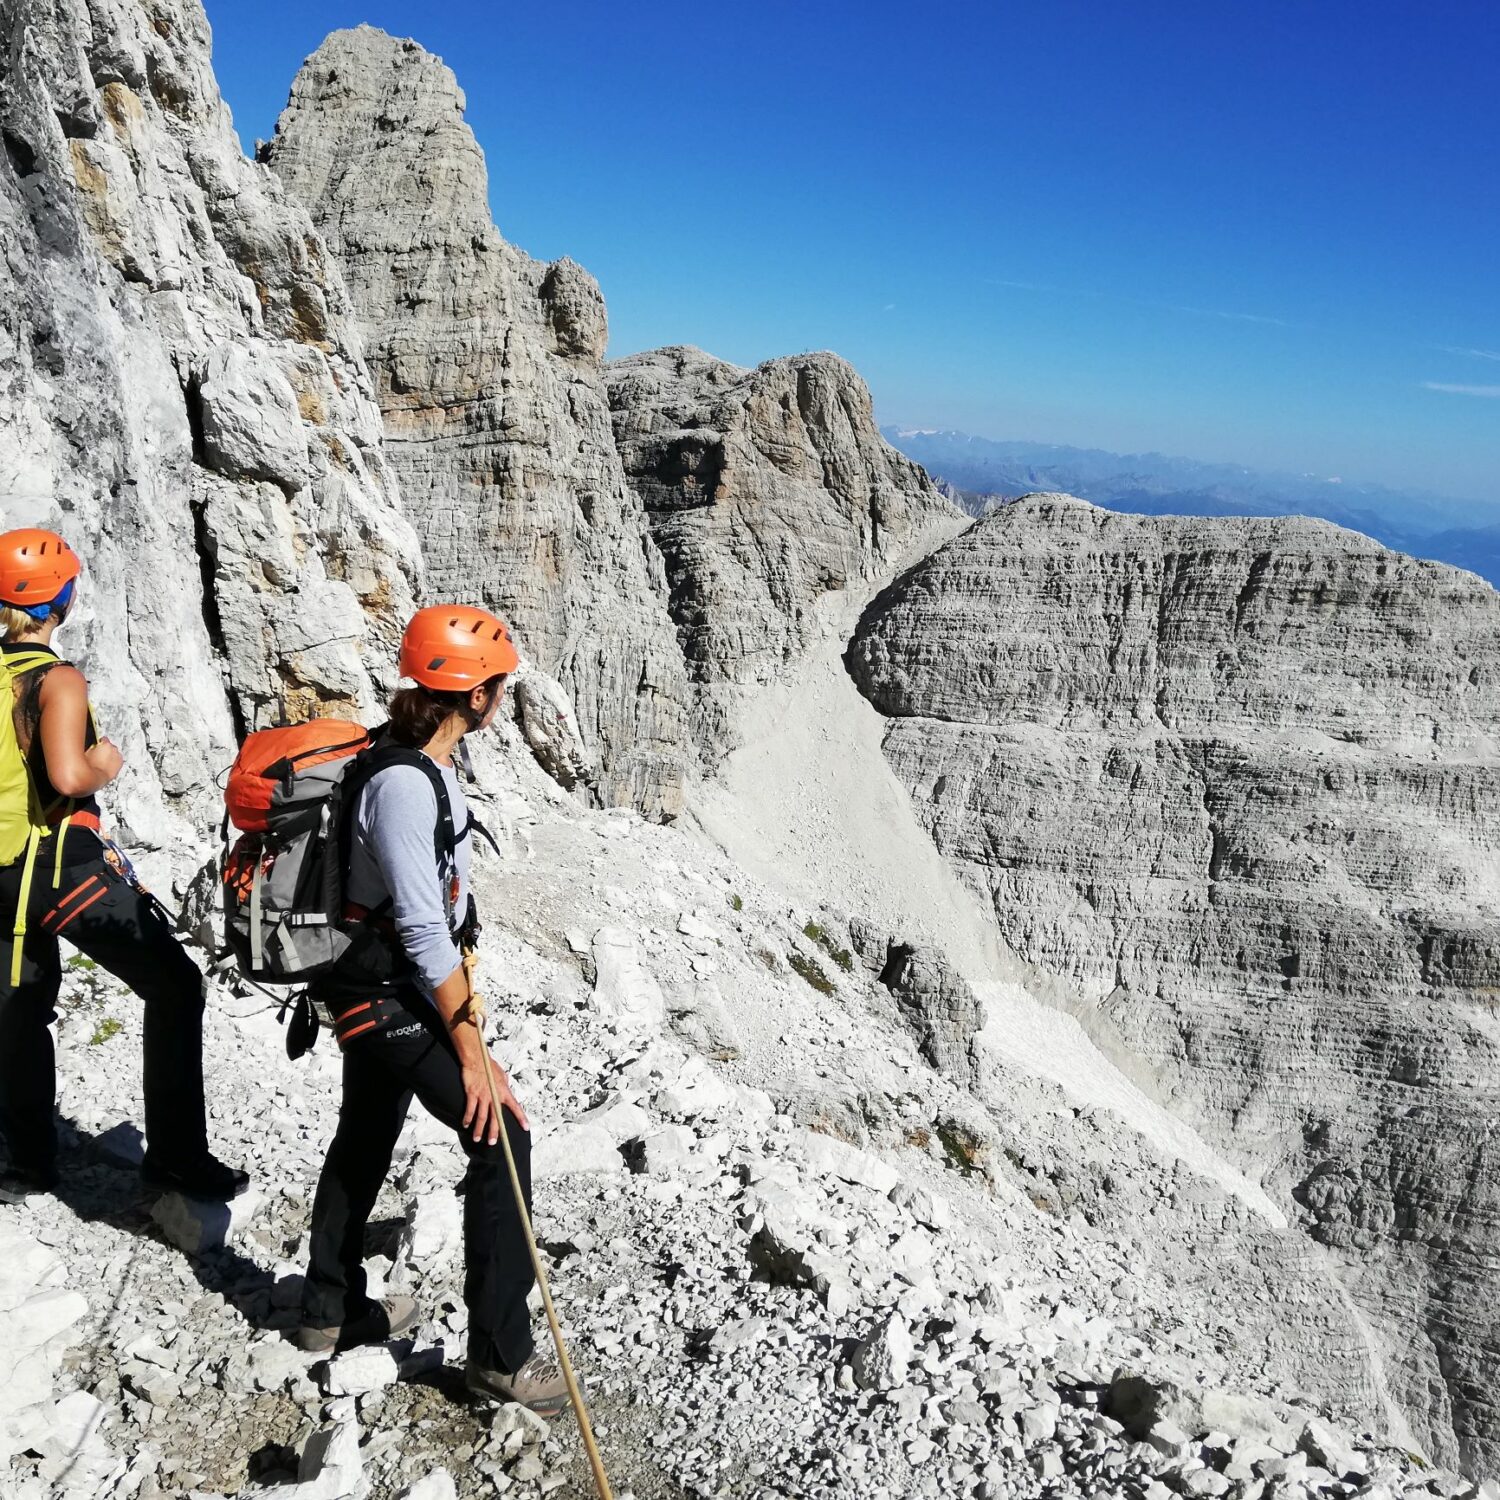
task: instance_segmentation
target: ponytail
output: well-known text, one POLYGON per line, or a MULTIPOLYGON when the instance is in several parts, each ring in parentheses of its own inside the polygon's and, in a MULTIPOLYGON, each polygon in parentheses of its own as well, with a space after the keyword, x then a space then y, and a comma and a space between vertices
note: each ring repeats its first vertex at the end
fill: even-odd
POLYGON ((464 721, 466 734, 481 724, 505 678, 503 673, 485 682, 486 698, 483 707, 477 711, 470 705, 470 691, 439 691, 419 685, 399 690, 389 704, 389 734, 396 742, 414 748, 426 746, 455 712, 464 721))
POLYGON ((36 629, 37 621, 26 612, 19 608, 8 604, 0 605, 0 629, 6 642, 15 642, 24 635, 36 629))
POLYGON ((44 604, 31 607, 8 603, 0 604, 0 633, 8 644, 35 632, 49 622, 60 624, 67 617, 74 593, 74 582, 70 579, 54 599, 44 604))

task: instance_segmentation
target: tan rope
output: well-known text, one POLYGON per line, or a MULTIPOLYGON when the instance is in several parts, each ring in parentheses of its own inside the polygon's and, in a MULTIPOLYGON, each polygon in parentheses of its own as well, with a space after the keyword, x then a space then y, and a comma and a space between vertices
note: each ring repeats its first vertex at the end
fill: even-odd
POLYGON ((545 1269, 540 1255, 497 1092, 483 1027, 484 1010, 474 985, 475 953, 471 950, 464 950, 463 965, 468 992, 468 1013, 478 1032, 486 1080, 512 1187, 557 1355, 589 1460, 600 1500, 614 1499, 593 1434, 586 1407, 567 1352, 560 1324, 552 1301, 545 1269))

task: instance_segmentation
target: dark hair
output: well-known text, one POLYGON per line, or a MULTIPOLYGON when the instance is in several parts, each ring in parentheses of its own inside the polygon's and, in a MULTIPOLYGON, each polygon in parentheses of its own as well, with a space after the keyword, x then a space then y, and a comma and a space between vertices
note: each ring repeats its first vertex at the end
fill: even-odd
POLYGON ((457 713, 465 722, 467 732, 477 727, 489 711, 505 675, 499 674, 485 681, 486 696, 484 706, 477 711, 470 706, 470 691, 440 691, 420 685, 399 690, 389 704, 389 734, 399 743, 416 748, 426 745, 453 714, 457 713))

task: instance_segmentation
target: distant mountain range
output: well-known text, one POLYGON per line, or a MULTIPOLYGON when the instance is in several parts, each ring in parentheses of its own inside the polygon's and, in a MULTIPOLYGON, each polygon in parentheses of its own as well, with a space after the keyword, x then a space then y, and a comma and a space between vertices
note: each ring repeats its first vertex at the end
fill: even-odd
POLYGON ((881 429, 886 439, 948 485, 956 500, 977 515, 995 500, 1040 490, 1064 491, 1112 509, 1139 514, 1238 515, 1312 515, 1362 532, 1398 550, 1467 568, 1500 588, 1500 517, 1495 506, 1422 491, 1403 491, 1315 476, 1266 472, 1151 453, 1130 455, 1060 445, 986 439, 958 432, 887 426, 881 429))

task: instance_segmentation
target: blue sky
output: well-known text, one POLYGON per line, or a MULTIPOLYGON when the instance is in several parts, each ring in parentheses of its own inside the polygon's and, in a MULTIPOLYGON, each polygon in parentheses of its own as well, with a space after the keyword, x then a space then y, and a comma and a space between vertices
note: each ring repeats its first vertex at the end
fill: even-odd
POLYGON ((218 76, 246 146, 270 133, 297 65, 330 28, 366 21, 417 39, 455 67, 490 168, 492 204, 503 235, 541 258, 570 254, 599 276, 611 311, 611 355, 683 341, 741 363, 816 347, 843 353, 870 382, 881 419, 1007 437, 1170 453, 1435 489, 1500 502, 1500 24, 1489 0, 1259 0, 1249 6, 1153 0, 898 5, 879 0, 762 0, 734 5, 574 0, 568 5, 453 0, 420 6, 381 0, 208 0, 218 76))

